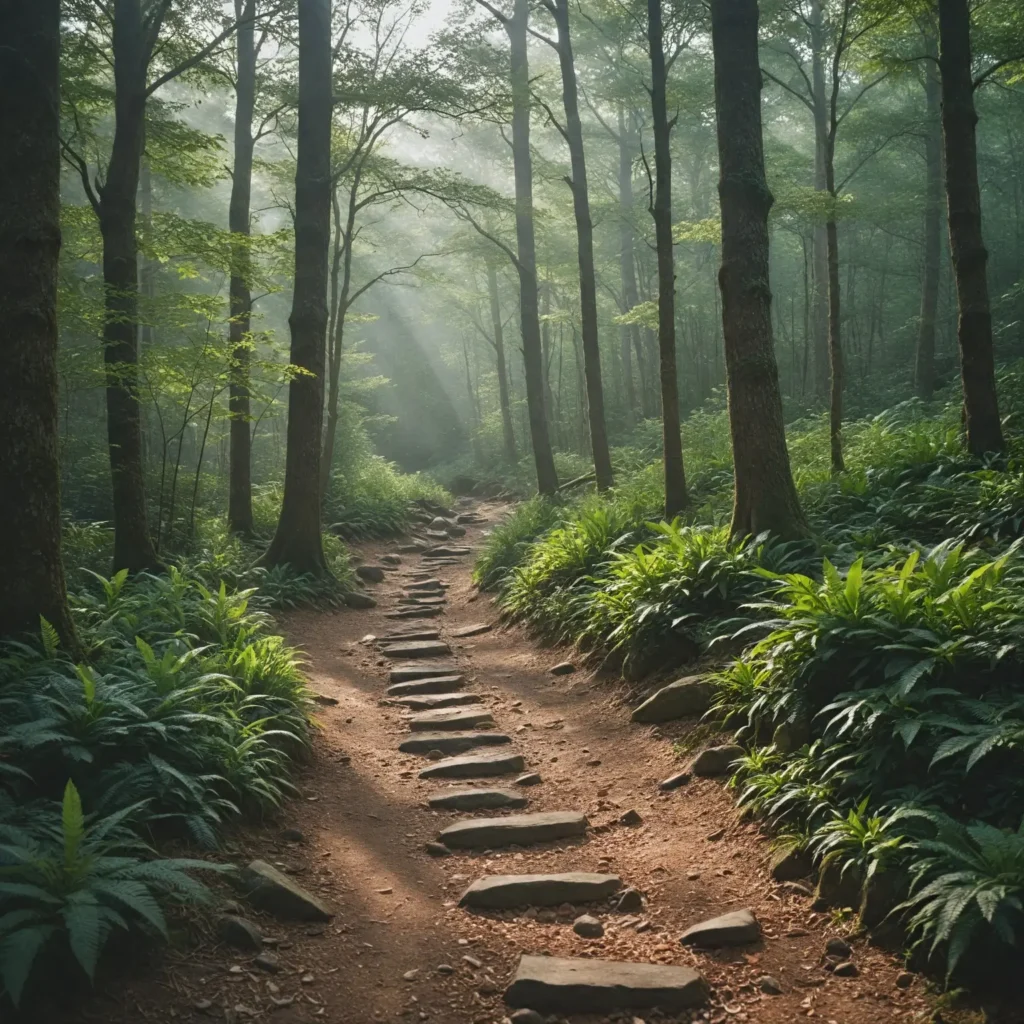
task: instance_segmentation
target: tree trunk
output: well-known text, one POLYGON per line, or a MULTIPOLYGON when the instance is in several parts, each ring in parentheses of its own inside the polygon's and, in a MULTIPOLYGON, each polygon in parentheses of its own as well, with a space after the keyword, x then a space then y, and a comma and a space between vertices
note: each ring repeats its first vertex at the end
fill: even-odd
POLYGON ((250 373, 251 351, 251 305, 249 251, 251 188, 254 142, 252 131, 256 83, 255 0, 234 0, 236 18, 239 23, 236 36, 237 75, 234 138, 234 160, 229 211, 229 229, 235 238, 230 285, 230 343, 232 347, 232 362, 229 395, 230 423, 228 521, 229 531, 250 536, 254 530, 251 482, 250 373))
POLYGON ((792 476, 786 442, 778 371, 772 338, 768 216, 773 200, 765 176, 760 100, 762 80, 758 57, 758 0, 713 0, 711 10, 720 177, 719 188, 722 223, 722 263, 719 275, 735 485, 731 533, 735 537, 756 536, 766 530, 785 538, 802 536, 806 528, 792 476))
MULTIPOLYGON (((633 219, 634 198, 632 185, 633 171, 633 150, 631 144, 632 134, 628 129, 622 105, 618 109, 618 132, 619 154, 618 178, 620 217, 620 272, 624 314, 639 304, 634 259, 635 233, 633 219)), ((632 371, 632 346, 636 343, 638 368, 643 371, 642 355, 639 349, 639 330, 636 324, 622 324, 621 329, 621 341, 623 373, 627 411, 627 421, 630 426, 635 422, 637 413, 637 400, 632 371)))
MULTIPOLYGON (((819 223, 814 227, 813 242, 813 278, 812 311, 814 384, 816 397, 824 400, 829 394, 830 373, 827 232, 825 224, 819 223)), ((812 57, 812 93, 815 136, 815 188, 819 193, 828 190, 825 166, 828 129, 828 117, 824 62, 825 39, 821 0, 812 0, 810 22, 812 57)))
MULTIPOLYGON (((824 155, 826 188, 829 196, 829 206, 826 225, 828 275, 828 340, 830 375, 829 411, 831 468, 833 473, 843 472, 845 468, 842 450, 842 437, 841 433, 843 409, 844 365, 841 341, 841 294, 838 245, 838 232, 836 219, 837 191, 835 181, 835 150, 839 121, 837 108, 840 85, 840 45, 838 42, 832 61, 831 87, 829 101, 829 121, 824 155)), ((843 0, 848 6, 853 0, 843 0)))
POLYGON ((494 344, 505 457, 509 465, 515 465, 518 460, 511 408, 507 370, 505 359, 504 337, 499 298, 496 268, 492 262, 487 262, 488 289, 494 344))
MULTIPOLYGON (((925 400, 931 399, 935 384, 935 357, 936 323, 939 294, 941 263, 942 165, 941 84, 936 70, 930 62, 925 62, 926 125, 925 132, 926 190, 924 216, 924 262, 919 329, 917 341, 915 367, 915 389, 918 396, 925 400)), ((930 36, 925 42, 931 56, 937 56, 937 42, 930 36)))
POLYGON ((983 239, 975 130, 977 119, 974 103, 968 0, 939 0, 939 36, 943 134, 950 247, 958 302, 958 341, 960 354, 967 447, 974 456, 1003 450, 1004 446, 995 385, 992 322, 986 270, 987 254, 983 239))
POLYGON ((648 32, 652 77, 651 93, 655 152, 655 193, 651 210, 655 226, 659 286, 658 305, 659 320, 658 337, 662 407, 665 493, 665 517, 670 520, 679 514, 687 504, 688 498, 682 455, 679 404, 676 370, 674 291, 675 278, 672 227, 670 134, 672 127, 668 117, 666 92, 667 80, 663 43, 661 0, 648 0, 648 32))
POLYGON ((2 20, 6 53, 0 64, 0 131, 5 142, 0 155, 0 317, 4 326, 0 341, 0 527, 4 541, 0 548, 0 636, 11 639, 27 632, 38 638, 41 616, 55 626, 66 649, 75 657, 79 652, 67 604, 61 553, 56 299, 60 242, 59 56, 60 52, 60 12, 58 0, 9 5, 2 20))
POLYGON ((148 526, 142 447, 142 428, 138 381, 138 259, 136 237, 136 206, 144 133, 147 57, 140 0, 115 0, 113 35, 115 95, 115 120, 112 147, 105 180, 99 191, 99 219, 103 245, 102 259, 105 296, 105 313, 103 334, 106 377, 107 429, 112 481, 114 535, 113 569, 126 568, 132 572, 161 569, 148 526))
POLYGON ((577 234, 577 248, 579 271, 582 344, 590 439, 595 469, 595 478, 598 490, 605 490, 613 485, 613 474, 606 426, 599 340, 596 276, 594 258, 593 229, 590 208, 585 153, 578 101, 578 92, 569 21, 569 0, 552 0, 550 10, 557 26, 557 43, 563 91, 563 104, 566 117, 565 136, 570 152, 571 176, 569 183, 573 198, 573 205, 577 234))
POLYGON ((542 354, 538 302, 535 233, 533 214, 532 163, 530 145, 530 125, 531 103, 528 60, 528 34, 529 0, 515 0, 513 15, 503 23, 510 42, 511 84, 513 110, 512 141, 516 203, 517 265, 520 281, 520 311, 527 404, 539 494, 554 495, 558 488, 558 480, 550 443, 544 397, 545 389, 545 371, 542 354))
POLYGON ((332 90, 331 13, 329 0, 298 0, 299 64, 298 130, 295 205, 295 263, 293 305, 289 321, 291 332, 290 363, 308 372, 293 377, 289 385, 286 465, 283 504, 275 536, 262 561, 268 565, 289 564, 298 573, 329 574, 323 553, 321 527, 320 473, 326 353, 328 252, 330 235, 332 90))

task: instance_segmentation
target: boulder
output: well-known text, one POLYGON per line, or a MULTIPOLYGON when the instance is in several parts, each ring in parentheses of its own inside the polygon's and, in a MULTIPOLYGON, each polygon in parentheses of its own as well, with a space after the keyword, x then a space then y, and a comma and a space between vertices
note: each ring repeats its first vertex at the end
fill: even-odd
POLYGON ((322 901, 309 893, 287 876, 264 861, 254 859, 243 872, 240 882, 247 899, 254 907, 281 919, 320 922, 329 920, 335 915, 322 901))
POLYGON ((742 747, 734 744, 729 744, 707 748, 698 754, 691 766, 691 770, 694 775, 705 777, 712 777, 730 774, 734 771, 733 762, 744 756, 745 752, 742 747))
POLYGON ((700 677, 688 677, 677 680, 658 690, 632 712, 632 721, 639 723, 652 724, 665 722, 685 717, 701 716, 707 712, 710 707, 715 691, 715 686, 711 681, 700 677))
POLYGON ((710 948, 727 947, 745 945, 758 941, 761 934, 760 926, 750 909, 737 910, 692 926, 683 933, 680 940, 682 944, 710 948))

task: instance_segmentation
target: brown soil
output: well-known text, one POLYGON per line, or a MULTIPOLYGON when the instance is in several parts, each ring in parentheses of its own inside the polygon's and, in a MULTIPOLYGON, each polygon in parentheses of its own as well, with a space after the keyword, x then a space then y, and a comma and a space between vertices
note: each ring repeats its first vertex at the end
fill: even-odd
MULTIPOLYGON (((713 984, 714 1002, 694 1020, 781 1023, 806 1018, 843 1024, 926 1019, 928 1004, 920 978, 903 990, 899 960, 853 939, 857 978, 837 979, 824 969, 824 943, 845 930, 828 915, 813 913, 807 896, 794 895, 769 880, 767 842, 754 825, 738 823, 729 794, 720 783, 700 779, 670 794, 658 794, 658 781, 684 766, 672 748, 677 729, 632 726, 619 683, 578 673, 556 678, 547 670, 567 653, 541 649, 518 628, 500 627, 490 601, 471 586, 470 564, 437 572, 451 584, 446 614, 421 625, 439 625, 443 638, 458 626, 494 620, 494 632, 452 643, 458 663, 517 748, 544 782, 527 790, 531 810, 585 810, 594 827, 584 841, 432 859, 424 846, 460 814, 431 812, 424 802, 442 784, 416 778, 424 759, 397 753, 405 712, 382 702, 386 661, 359 638, 404 627, 383 615, 394 607, 401 574, 420 561, 403 555, 403 564, 372 590, 381 602, 375 610, 291 613, 283 623, 289 639, 306 650, 312 688, 340 702, 320 709, 316 756, 298 781, 302 797, 286 808, 275 825, 237 841, 237 860, 258 856, 279 864, 336 908, 338 916, 325 928, 282 924, 250 914, 277 943, 281 973, 263 974, 248 958, 216 945, 205 925, 186 949, 173 950, 134 981, 112 985, 74 1019, 121 1024, 143 1021, 329 1022, 333 1024, 500 1024, 506 1014, 501 996, 522 951, 694 966, 713 984), (648 929, 638 932, 601 907, 605 938, 585 941, 572 932, 570 907, 555 916, 532 913, 470 914, 455 906, 461 890, 479 874, 574 870, 611 870, 646 894, 648 929), (764 927, 764 941, 754 949, 706 954, 683 949, 677 937, 691 923, 737 908, 751 907, 764 927), (763 995, 756 981, 767 974, 779 981, 783 995, 763 995), (630 808, 639 812, 643 823, 629 828, 617 821, 630 808), (304 843, 278 840, 284 827, 301 829, 304 843)), ((357 554, 369 561, 394 545, 369 545, 357 554)), ((639 1012, 631 1024, 668 1018, 639 1012)), ((472 527, 465 543, 479 546, 481 530, 472 527)), ((572 1018, 579 1023, 631 1018, 572 1018)), ((499 506, 478 509, 494 520, 499 506)))

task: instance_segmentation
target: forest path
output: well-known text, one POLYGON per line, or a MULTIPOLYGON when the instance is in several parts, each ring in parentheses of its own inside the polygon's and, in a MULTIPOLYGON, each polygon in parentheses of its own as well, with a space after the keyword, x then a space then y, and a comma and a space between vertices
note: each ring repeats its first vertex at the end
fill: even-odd
MULTIPOLYGON (((807 1017, 844 1024, 910 1019, 925 1007, 919 980, 907 992, 895 985, 900 965, 882 953, 855 942, 856 978, 835 978, 823 969, 824 943, 836 933, 828 916, 810 912, 810 899, 773 883, 767 872, 768 847, 753 825, 737 823, 730 798, 719 782, 698 779, 672 793, 660 794, 657 782, 685 766, 672 751, 671 728, 632 725, 617 681, 548 671, 564 655, 540 648, 518 628, 501 626, 489 599, 471 586, 472 555, 430 572, 448 584, 443 615, 408 622, 386 618, 426 559, 404 553, 382 583, 371 586, 378 608, 334 613, 295 612, 285 618, 286 635, 307 652, 311 688, 338 704, 320 708, 316 757, 299 780, 302 797, 283 810, 280 827, 252 835, 236 853, 276 863, 333 906, 337 916, 326 926, 289 925, 254 916, 258 926, 275 940, 278 973, 264 973, 249 956, 209 945, 169 959, 160 983, 115 999, 129 1016, 105 1010, 102 1020, 266 1020, 281 1024, 327 1021, 333 1024, 500 1024, 510 1013, 502 998, 522 952, 694 967, 713 987, 708 1008, 670 1016, 650 1012, 570 1017, 575 1022, 755 1021, 779 1024, 807 1017), (512 743, 481 751, 523 754, 527 771, 539 772, 543 781, 527 788, 514 785, 515 776, 454 782, 418 778, 429 758, 397 750, 410 733, 406 710, 384 700, 391 662, 364 635, 436 628, 453 653, 437 660, 465 674, 464 693, 474 693, 512 743), (503 788, 529 798, 524 812, 583 811, 592 825, 584 837, 500 850, 468 850, 434 858, 426 849, 442 829, 470 815, 429 809, 427 799, 447 788, 503 788), (483 874, 559 873, 572 871, 612 873, 645 894, 644 910, 626 915, 602 903, 540 910, 468 911, 457 906, 462 891, 483 874), (706 953, 682 947, 678 938, 688 926, 710 917, 749 906, 764 929, 761 943, 706 953), (586 911, 602 920, 604 937, 586 940, 573 932, 573 919, 586 911), (495 623, 491 632, 462 639, 454 635, 474 623, 495 623), (779 996, 761 992, 765 974, 779 982, 779 996), (284 826, 302 831, 301 843, 280 836, 284 826), (639 825, 618 823, 630 809, 639 813, 639 825)), ((372 565, 396 543, 359 546, 353 557, 372 565)), ((453 544, 479 548, 486 522, 453 544)), ((497 504, 474 509, 492 524, 505 510, 497 504)))

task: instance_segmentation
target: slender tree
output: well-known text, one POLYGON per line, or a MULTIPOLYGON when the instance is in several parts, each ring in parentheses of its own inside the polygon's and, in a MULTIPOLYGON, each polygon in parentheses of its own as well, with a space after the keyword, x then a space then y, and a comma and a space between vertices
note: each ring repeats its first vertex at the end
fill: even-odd
POLYGON ((263 560, 268 565, 289 564, 295 571, 322 576, 329 573, 322 549, 320 475, 326 357, 328 261, 331 215, 332 46, 330 0, 298 0, 299 70, 298 129, 295 198, 295 266, 292 310, 289 321, 291 330, 290 362, 298 371, 289 384, 286 466, 282 509, 275 536, 263 560))
POLYGON ((493 340, 484 333, 494 348, 496 369, 498 384, 504 451, 506 459, 510 465, 515 465, 518 459, 511 409, 511 404, 504 341, 504 327, 501 314, 496 265, 494 259, 488 259, 487 264, 487 271, 489 306, 492 326, 493 340))
POLYGON ((58 444, 57 316, 56 305, 60 225, 59 66, 60 44, 60 6, 58 0, 7 4, 0 15, 4 52, 0 65, 0 127, 5 143, 0 152, 0 314, 4 327, 0 340, 0 553, 0 636, 38 635, 42 616, 57 629, 64 644, 74 653, 78 650, 68 608, 61 556, 61 525, 58 444))
POLYGON ((719 189, 722 225, 722 265, 719 273, 734 470, 733 536, 744 537, 768 531, 784 537, 800 536, 806 529, 790 468, 772 333, 768 217, 773 200, 765 175, 760 99, 762 78, 758 62, 758 0, 712 0, 711 11, 720 176, 719 189))

